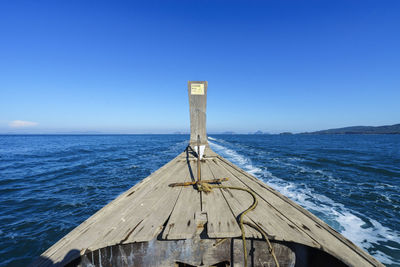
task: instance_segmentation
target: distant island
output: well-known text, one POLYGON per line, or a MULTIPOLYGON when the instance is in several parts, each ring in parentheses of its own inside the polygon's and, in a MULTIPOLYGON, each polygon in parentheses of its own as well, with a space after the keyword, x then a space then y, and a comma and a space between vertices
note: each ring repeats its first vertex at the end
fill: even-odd
POLYGON ((302 134, 400 134, 400 124, 394 124, 396 125, 374 126, 354 126, 348 127, 323 130, 313 132, 309 132, 301 133, 302 134))
POLYGON ((251 132, 248 134, 271 134, 269 133, 260 131, 260 130, 257 131, 253 133, 251 132))

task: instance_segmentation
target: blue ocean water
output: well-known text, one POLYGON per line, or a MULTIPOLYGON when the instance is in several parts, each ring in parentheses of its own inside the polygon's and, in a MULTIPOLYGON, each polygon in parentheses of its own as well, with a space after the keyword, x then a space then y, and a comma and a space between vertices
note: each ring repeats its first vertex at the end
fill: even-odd
MULTIPOLYGON (((0 266, 24 266, 79 224, 117 196, 172 159, 186 148, 188 135, 28 135, 24 136, 0 136, 0 266)), ((400 266, 400 135, 211 135, 208 139, 213 150, 254 175, 312 212, 382 262, 390 266, 400 266)))

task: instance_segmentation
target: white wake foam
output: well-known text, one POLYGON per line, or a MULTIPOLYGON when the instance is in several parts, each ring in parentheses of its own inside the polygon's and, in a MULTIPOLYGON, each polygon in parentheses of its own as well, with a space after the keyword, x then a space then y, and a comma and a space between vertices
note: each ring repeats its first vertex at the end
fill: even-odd
MULTIPOLYGON (((350 210, 340 203, 338 203, 327 197, 317 193, 303 184, 296 184, 279 178, 275 176, 264 167, 260 168, 253 165, 250 159, 225 146, 218 144, 219 140, 209 137, 209 143, 212 149, 249 173, 255 176, 310 211, 316 214, 323 220, 357 245, 367 250, 377 245, 385 245, 381 243, 390 240, 400 244, 400 234, 384 226, 375 220, 370 218, 362 218, 357 216, 357 212, 350 210)), ((372 250, 369 252, 380 261, 386 264, 394 264, 399 263, 399 261, 380 251, 372 250)), ((223 144, 229 144, 225 140, 223 144)), ((312 172, 312 170, 307 170, 307 172, 312 172)), ((300 165, 299 169, 303 168, 300 165)), ((318 170, 313 172, 320 172, 318 170)))

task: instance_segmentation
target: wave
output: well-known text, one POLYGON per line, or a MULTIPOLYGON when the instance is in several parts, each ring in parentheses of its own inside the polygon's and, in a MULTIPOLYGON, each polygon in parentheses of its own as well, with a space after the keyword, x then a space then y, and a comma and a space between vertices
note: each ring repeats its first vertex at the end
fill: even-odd
MULTIPOLYGON (((375 248, 377 246, 385 246, 386 249, 394 250, 384 244, 392 240, 400 245, 400 233, 384 226, 374 219, 365 217, 357 212, 349 209, 342 204, 338 203, 327 197, 316 192, 303 183, 295 183, 284 180, 275 176, 263 166, 263 167, 254 166, 251 159, 239 153, 233 149, 227 147, 220 144, 233 145, 226 141, 221 142, 217 139, 209 137, 209 143, 212 149, 249 173, 260 179, 270 186, 276 189, 281 193, 315 214, 346 237, 367 251, 377 259, 386 264, 400 264, 399 260, 394 258, 375 248)), ((280 162, 282 164, 296 167, 302 172, 321 174, 335 180, 331 175, 321 170, 315 170, 296 165, 293 163, 286 163, 280 162)), ((279 163, 279 159, 274 162, 279 163)))
POLYGON ((209 140, 221 143, 228 143, 228 142, 222 139, 217 138, 213 137, 208 137, 208 141, 209 140))

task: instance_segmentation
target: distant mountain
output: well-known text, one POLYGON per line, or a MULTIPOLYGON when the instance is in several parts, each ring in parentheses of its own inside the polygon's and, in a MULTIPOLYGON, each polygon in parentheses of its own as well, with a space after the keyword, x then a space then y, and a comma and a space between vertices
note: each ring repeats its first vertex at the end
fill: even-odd
POLYGON ((267 132, 263 132, 260 130, 255 131, 257 132, 250 132, 247 134, 252 135, 269 135, 271 134, 267 132))
POLYGON ((377 127, 371 126, 355 126, 340 128, 324 130, 319 131, 302 133, 303 134, 400 134, 400 124, 394 124, 396 125, 392 125, 378 126, 377 127))
POLYGON ((222 132, 221 134, 228 135, 233 135, 236 133, 232 131, 224 131, 226 132, 222 132))

